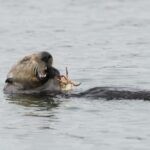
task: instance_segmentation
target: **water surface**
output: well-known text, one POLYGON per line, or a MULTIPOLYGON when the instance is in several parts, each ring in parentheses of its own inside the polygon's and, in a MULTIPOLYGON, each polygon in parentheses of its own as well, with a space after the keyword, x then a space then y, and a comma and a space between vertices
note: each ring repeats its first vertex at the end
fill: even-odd
POLYGON ((54 65, 63 73, 67 65, 71 78, 83 83, 76 91, 83 91, 92 87, 99 86, 121 87, 145 89, 150 90, 150 59, 150 16, 150 0, 54 0, 44 0, 40 1, 32 0, 0 0, 0 65, 1 70, 0 75, 0 136, 0 149, 5 150, 40 150, 42 149, 47 150, 51 149, 56 150, 75 150, 79 149, 84 150, 97 150, 101 149, 106 150, 148 150, 150 146, 150 121, 149 117, 150 111, 150 102, 141 100, 114 100, 108 101, 105 99, 69 98, 41 96, 12 96, 3 94, 2 90, 7 73, 11 66, 19 59, 25 55, 33 52, 45 50, 49 51, 54 57, 54 65))

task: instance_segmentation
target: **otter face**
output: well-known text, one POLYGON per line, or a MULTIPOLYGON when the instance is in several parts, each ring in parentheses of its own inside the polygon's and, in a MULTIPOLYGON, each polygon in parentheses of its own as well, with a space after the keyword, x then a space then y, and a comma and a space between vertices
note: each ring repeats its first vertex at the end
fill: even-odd
POLYGON ((8 88, 7 87, 11 86, 11 88, 14 87, 20 90, 28 90, 40 87, 41 86, 47 82, 49 80, 51 80, 55 78, 55 76, 59 75, 59 71, 52 66, 53 60, 52 55, 47 52, 40 52, 38 53, 32 54, 28 56, 26 56, 22 59, 14 66, 12 68, 9 72, 7 76, 6 83, 4 90, 8 88))

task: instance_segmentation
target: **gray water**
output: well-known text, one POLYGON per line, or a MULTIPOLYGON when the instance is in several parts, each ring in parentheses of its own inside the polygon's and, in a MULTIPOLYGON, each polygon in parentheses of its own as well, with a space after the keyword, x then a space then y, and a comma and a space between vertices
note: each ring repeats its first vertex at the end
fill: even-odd
POLYGON ((54 66, 64 73, 65 67, 68 66, 70 77, 75 80, 83 84, 74 90, 78 92, 97 86, 124 87, 150 90, 150 0, 54 0, 44 0, 40 1, 34 0, 0 0, 0 75, 0 150, 63 150, 138 150, 149 150, 150 132, 150 102, 141 100, 114 100, 108 101, 104 99, 68 98, 56 97, 52 98, 45 96, 12 96, 3 94, 3 88, 7 73, 12 65, 19 59, 30 53, 45 50, 50 52, 54 58, 54 66))

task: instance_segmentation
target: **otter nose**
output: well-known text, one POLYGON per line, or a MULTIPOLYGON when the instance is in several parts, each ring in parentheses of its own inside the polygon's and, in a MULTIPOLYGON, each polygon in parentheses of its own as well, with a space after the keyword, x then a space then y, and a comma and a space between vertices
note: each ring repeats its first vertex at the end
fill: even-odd
POLYGON ((52 60, 53 59, 51 54, 47 52, 43 51, 45 52, 41 52, 40 54, 41 56, 41 60, 47 63, 50 59, 52 60))

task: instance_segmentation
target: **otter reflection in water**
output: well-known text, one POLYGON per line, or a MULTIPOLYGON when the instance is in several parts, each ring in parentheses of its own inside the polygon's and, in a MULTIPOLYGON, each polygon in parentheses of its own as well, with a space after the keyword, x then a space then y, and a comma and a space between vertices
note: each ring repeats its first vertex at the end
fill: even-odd
MULTIPOLYGON (((62 92, 62 88, 60 85, 60 81, 58 80, 58 76, 61 76, 60 75, 59 71, 55 68, 53 67, 52 62, 53 64, 53 59, 51 55, 47 52, 39 52, 25 57, 21 60, 15 65, 12 68, 7 75, 6 84, 4 88, 4 92, 7 93, 40 93, 42 92, 55 93, 55 92, 63 94, 62 92)), ((134 90, 123 89, 119 88, 107 87, 96 87, 88 90, 84 92, 81 92, 77 94, 72 93, 68 95, 65 96, 70 97, 86 97, 93 98, 120 99, 141 99, 150 100, 150 91, 134 90)))

